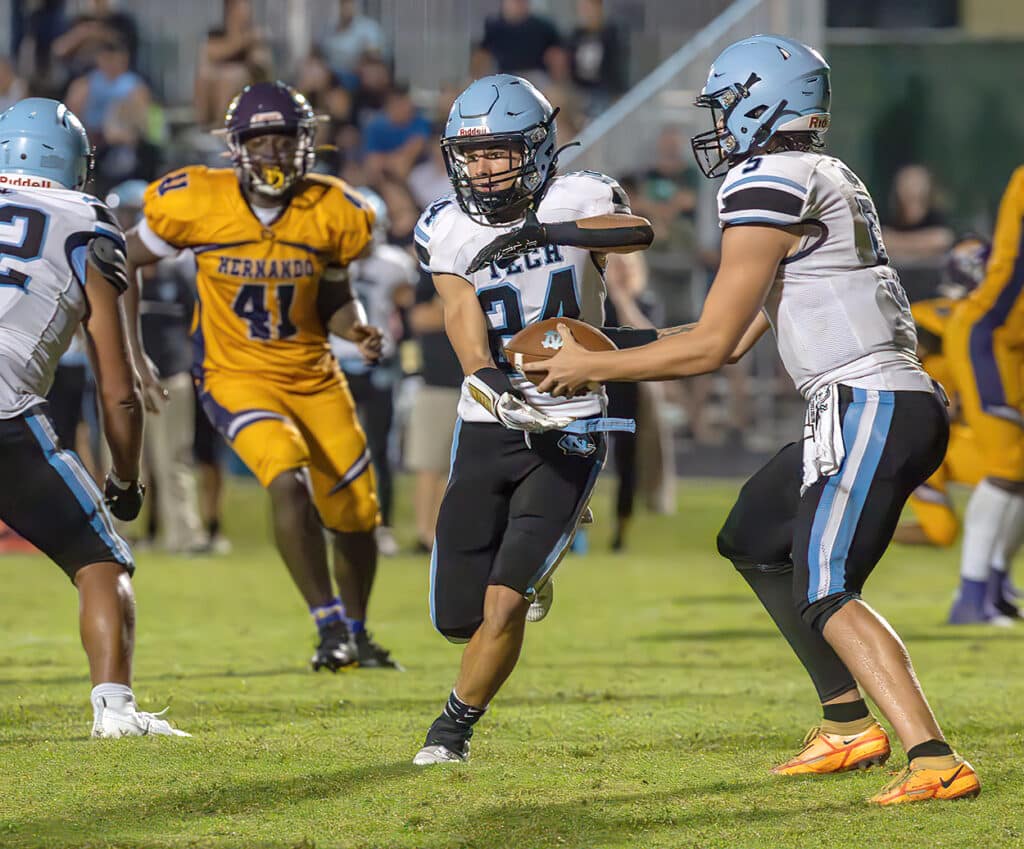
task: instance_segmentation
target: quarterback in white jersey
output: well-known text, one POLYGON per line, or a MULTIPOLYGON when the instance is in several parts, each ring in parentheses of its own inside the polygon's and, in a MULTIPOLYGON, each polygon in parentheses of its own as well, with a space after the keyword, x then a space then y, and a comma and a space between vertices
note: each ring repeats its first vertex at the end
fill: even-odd
POLYGON ((716 59, 697 105, 712 110, 714 128, 692 139, 697 162, 708 177, 727 174, 717 200, 723 234, 721 263, 698 322, 687 331, 629 351, 589 353, 570 340, 553 359, 526 368, 545 376, 539 389, 563 395, 590 381, 664 379, 708 372, 744 354, 771 325, 786 369, 809 402, 803 441, 789 444, 746 484, 717 539, 720 553, 734 563, 790 643, 817 688, 823 711, 822 725, 795 757, 774 769, 781 775, 834 772, 882 762, 890 755, 889 737, 869 712, 861 692, 866 692, 893 726, 908 756, 909 767, 871 800, 882 805, 978 795, 978 776, 944 739, 913 672, 904 646, 883 618, 860 599, 864 583, 888 546, 907 497, 941 464, 950 432, 942 390, 924 373, 915 355, 916 335, 907 300, 886 255, 872 199, 857 176, 840 161, 817 152, 830 120, 829 66, 815 50, 787 38, 765 34, 732 44, 716 59))
POLYGON ((143 417, 118 298, 127 288, 124 239, 113 215, 99 200, 82 192, 89 175, 90 147, 81 123, 61 102, 30 97, 0 114, 0 140, 6 165, 0 166, 0 519, 56 562, 74 583, 80 595, 80 630, 92 677, 93 736, 182 735, 158 716, 138 711, 130 685, 135 615, 131 576, 135 568, 129 548, 115 530, 111 513, 124 521, 136 518, 144 493, 138 481, 143 417), (75 453, 59 444, 45 401, 58 363, 80 327, 84 330, 97 382, 112 467, 102 495, 75 453))
POLYGON ((604 432, 618 424, 604 417, 604 391, 561 400, 541 393, 513 370, 502 354, 503 343, 529 324, 551 317, 565 316, 600 325, 604 320, 604 253, 644 249, 654 238, 648 221, 630 214, 626 195, 612 179, 589 171, 556 176, 557 152, 555 112, 536 88, 517 76, 495 75, 475 81, 454 102, 441 144, 454 193, 430 205, 415 228, 416 250, 443 303, 446 331, 465 373, 449 481, 437 520, 431 572, 430 605, 433 624, 449 640, 468 643, 460 672, 444 709, 431 726, 413 763, 424 765, 467 760, 473 727, 514 667, 520 652, 528 608, 537 598, 542 614, 550 603, 550 577, 564 553, 589 500, 606 453, 604 432))

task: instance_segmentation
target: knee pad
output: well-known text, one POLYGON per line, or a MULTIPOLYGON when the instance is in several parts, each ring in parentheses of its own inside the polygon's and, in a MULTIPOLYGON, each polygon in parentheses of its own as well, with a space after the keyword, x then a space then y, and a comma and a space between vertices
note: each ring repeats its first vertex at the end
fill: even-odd
POLYGON ((831 617, 848 602, 861 598, 860 593, 845 591, 826 596, 814 602, 808 602, 804 600, 798 604, 799 613, 804 622, 816 632, 822 633, 826 624, 831 617))

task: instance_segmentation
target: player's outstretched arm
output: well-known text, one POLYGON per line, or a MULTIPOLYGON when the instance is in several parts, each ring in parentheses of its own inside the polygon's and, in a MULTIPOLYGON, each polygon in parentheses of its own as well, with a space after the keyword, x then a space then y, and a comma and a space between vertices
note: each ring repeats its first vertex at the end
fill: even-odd
POLYGON ((524 371, 546 374, 538 390, 556 395, 568 395, 589 382, 657 380, 670 379, 714 371, 728 361, 745 341, 754 342, 748 337, 763 327, 756 319, 774 279, 779 263, 799 244, 799 236, 773 226, 728 226, 723 235, 721 263, 696 326, 686 332, 664 337, 644 346, 620 351, 588 352, 570 340, 552 359, 524 365, 524 371))
POLYGON ((497 237, 477 253, 466 272, 475 273, 493 262, 501 265, 532 249, 551 244, 585 249, 598 253, 629 253, 649 247, 654 239, 653 228, 647 219, 627 213, 609 213, 572 221, 540 224, 533 210, 528 210, 522 227, 497 237))
POLYGON ((112 469, 106 487, 106 495, 115 515, 124 520, 133 520, 141 508, 142 490, 139 484, 144 415, 141 395, 136 385, 119 292, 95 266, 87 264, 86 289, 89 305, 89 314, 85 324, 90 358, 96 379, 105 435, 112 456, 112 469))

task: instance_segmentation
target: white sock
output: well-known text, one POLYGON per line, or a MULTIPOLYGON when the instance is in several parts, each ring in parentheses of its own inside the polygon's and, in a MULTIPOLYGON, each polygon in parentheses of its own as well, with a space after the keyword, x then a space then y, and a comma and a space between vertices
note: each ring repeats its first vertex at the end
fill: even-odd
POLYGON ((123 684, 113 683, 102 683, 95 686, 91 692, 91 700, 95 707, 100 698, 106 706, 110 708, 123 710, 128 707, 134 708, 135 704, 134 695, 131 687, 123 684))
POLYGON ((1004 518, 1013 508, 1013 502, 1020 498, 983 479, 974 489, 965 511, 961 566, 961 578, 982 581, 987 579, 989 569, 998 551, 1004 518))
POLYGON ((1015 494, 1010 496, 1012 501, 1004 514, 997 539, 997 547, 991 564, 993 568, 1003 572, 1009 572, 1014 559, 1024 540, 1024 496, 1015 494))

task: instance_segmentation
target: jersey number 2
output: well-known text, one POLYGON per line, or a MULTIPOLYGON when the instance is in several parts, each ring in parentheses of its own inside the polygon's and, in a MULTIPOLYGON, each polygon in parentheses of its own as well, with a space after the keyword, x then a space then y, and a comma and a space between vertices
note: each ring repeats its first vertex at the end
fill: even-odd
POLYGON ((272 336, 270 324, 270 315, 266 305, 267 284, 245 284, 240 289, 233 303, 234 312, 249 324, 248 333, 250 338, 260 340, 270 340, 274 338, 281 340, 292 337, 298 332, 289 315, 294 297, 295 286, 290 284, 277 285, 276 291, 280 321, 277 327, 276 337, 272 336))
MULTIPOLYGON (((10 204, 0 207, 0 230, 3 225, 12 225, 19 221, 25 222, 20 241, 10 241, 0 238, 0 263, 9 257, 25 262, 29 262, 40 257, 47 227, 48 217, 44 212, 34 208, 10 204)), ((31 277, 25 273, 12 269, 0 269, 0 286, 10 286, 26 290, 31 277)))
MULTIPOLYGON (((479 290, 478 299, 487 318, 490 351, 495 364, 500 367, 508 364, 503 352, 505 343, 525 327, 525 321, 519 289, 508 283, 501 283, 479 290)), ((549 276, 548 288, 543 309, 538 321, 554 317, 580 318, 580 308, 576 288, 574 266, 552 271, 549 276)))

